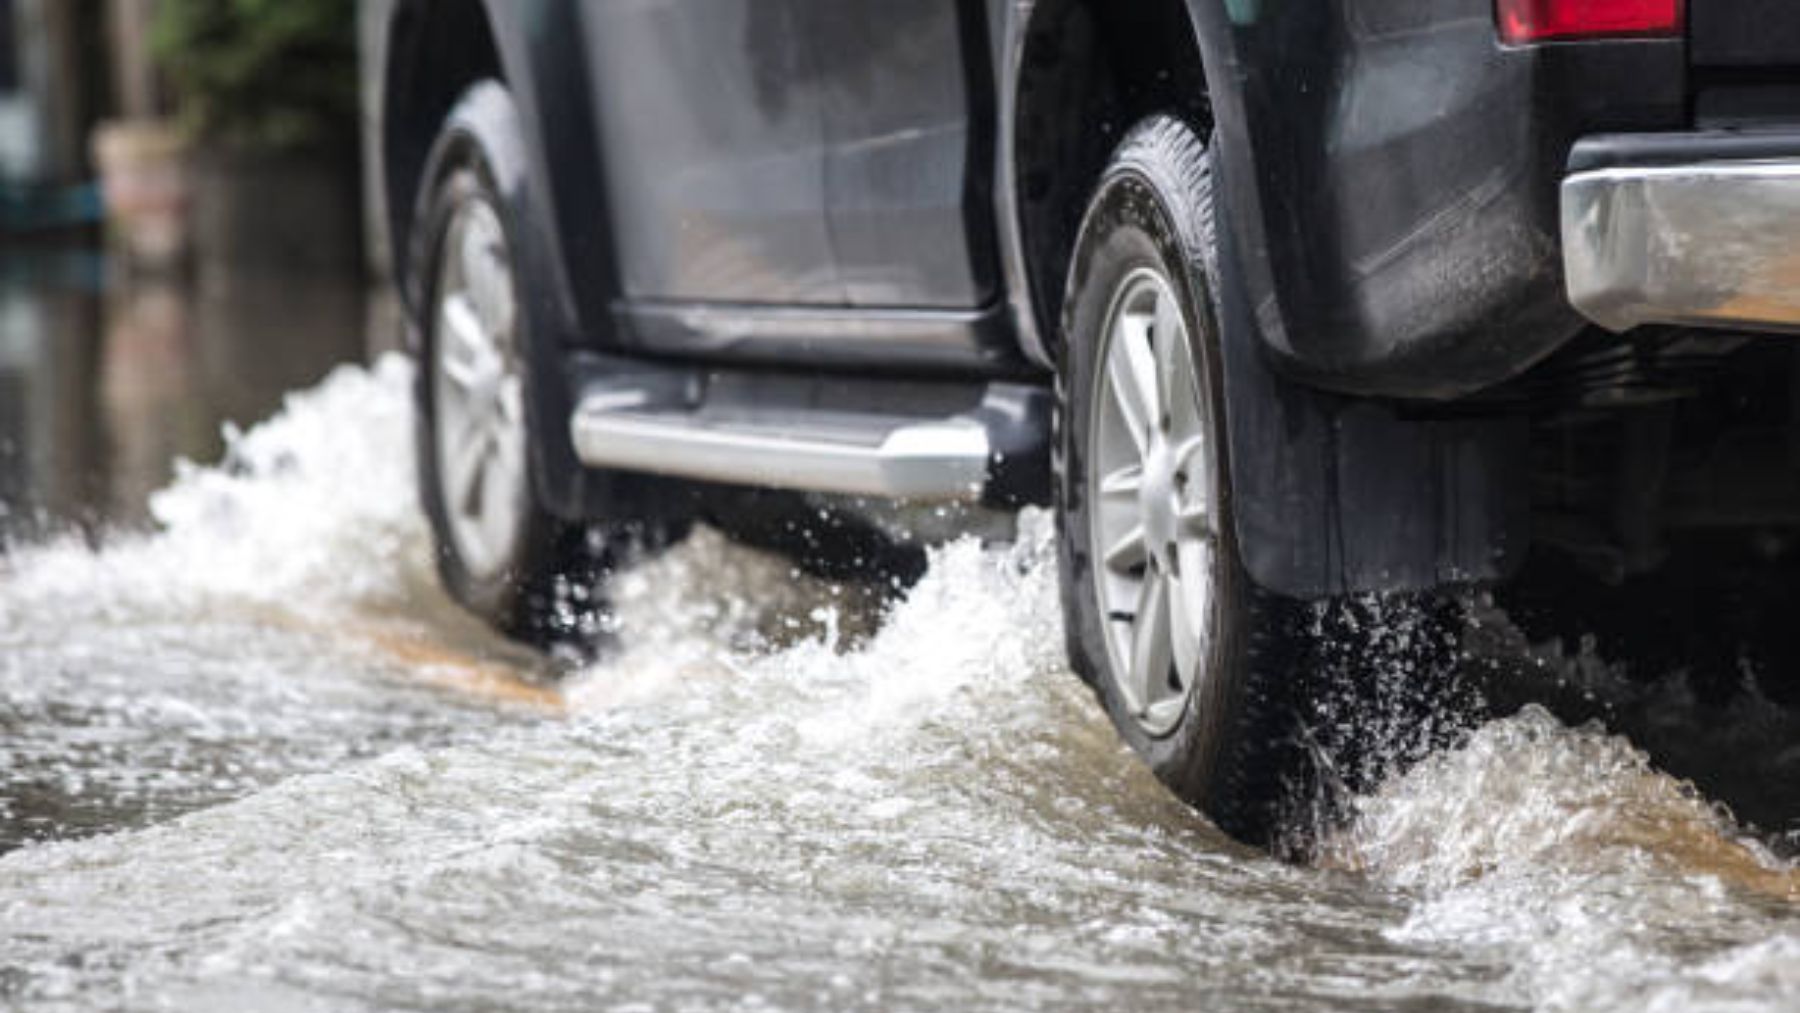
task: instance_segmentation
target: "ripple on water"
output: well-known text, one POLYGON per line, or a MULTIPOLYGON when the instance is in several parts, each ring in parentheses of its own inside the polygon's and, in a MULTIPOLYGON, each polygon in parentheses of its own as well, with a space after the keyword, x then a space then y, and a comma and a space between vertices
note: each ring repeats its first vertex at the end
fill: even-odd
POLYGON ((208 795, 205 774, 174 776, 163 797, 195 801, 87 828, 103 835, 31 845, 0 857, 0 999, 35 1006, 556 1009, 695 1007, 1050 1009, 1103 1005, 1276 1007, 1781 1005, 1794 995, 1800 916, 1778 889, 1793 873, 1733 839, 1733 827, 1619 741, 1530 712, 1498 722, 1362 801, 1323 869, 1282 865, 1232 845, 1163 793, 1126 753, 1062 661, 1053 546, 1046 516, 1026 513, 1011 545, 959 542, 934 552, 927 576, 871 630, 848 595, 706 530, 619 582, 624 650, 528 706, 494 708, 441 690, 515 677, 508 654, 442 603, 410 494, 407 366, 393 359, 368 372, 346 369, 237 441, 228 467, 188 470, 157 503, 162 529, 91 548, 67 543, 18 551, 0 567, 0 707, 42 760, 96 780, 158 777, 187 759, 262 765, 208 795))

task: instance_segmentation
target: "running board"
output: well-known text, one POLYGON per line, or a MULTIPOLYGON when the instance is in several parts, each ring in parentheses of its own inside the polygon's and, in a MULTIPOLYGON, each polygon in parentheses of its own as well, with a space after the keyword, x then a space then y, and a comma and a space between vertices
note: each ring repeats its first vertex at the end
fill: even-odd
POLYGON ((986 502, 995 505, 1042 501, 1048 490, 1049 394, 1043 388, 1022 384, 955 384, 718 372, 672 378, 663 372, 615 376, 586 386, 570 420, 576 456, 589 467, 641 472, 708 482, 922 502, 986 502))

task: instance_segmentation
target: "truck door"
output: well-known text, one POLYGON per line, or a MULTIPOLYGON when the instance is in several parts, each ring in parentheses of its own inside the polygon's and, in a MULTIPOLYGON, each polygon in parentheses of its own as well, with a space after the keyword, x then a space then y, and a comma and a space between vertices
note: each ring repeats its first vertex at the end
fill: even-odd
POLYGON ((826 208, 825 114, 821 93, 809 84, 811 58, 791 0, 585 0, 582 11, 614 233, 625 297, 641 304, 659 301, 843 305, 847 298, 830 242, 826 208))
POLYGON ((992 198, 995 86, 987 39, 987 9, 982 0, 790 0, 806 38, 825 139, 823 180, 832 240, 849 303, 865 307, 975 308, 989 302, 997 291, 992 198))

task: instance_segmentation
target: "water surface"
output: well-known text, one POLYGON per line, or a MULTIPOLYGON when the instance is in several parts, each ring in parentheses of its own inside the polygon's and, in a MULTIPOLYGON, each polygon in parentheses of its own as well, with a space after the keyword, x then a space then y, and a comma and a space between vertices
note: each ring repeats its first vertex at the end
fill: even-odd
POLYGON ((187 468, 151 501, 145 533, 40 539, 0 557, 0 869, 0 1003, 35 1008, 521 1009, 1642 1008, 1793 1009, 1800 1000, 1800 880, 1700 796, 1597 727, 1567 727, 1537 707, 1483 725, 1467 742, 1367 796, 1313 865, 1284 864, 1234 845, 1165 794, 1126 752, 1063 661, 1048 519, 1027 513, 1012 543, 957 542, 935 553, 925 578, 865 637, 857 597, 704 530, 619 581, 623 652, 549 688, 538 663, 464 621, 437 593, 412 489, 407 364, 392 358, 369 370, 346 366, 232 443, 221 466, 187 468))

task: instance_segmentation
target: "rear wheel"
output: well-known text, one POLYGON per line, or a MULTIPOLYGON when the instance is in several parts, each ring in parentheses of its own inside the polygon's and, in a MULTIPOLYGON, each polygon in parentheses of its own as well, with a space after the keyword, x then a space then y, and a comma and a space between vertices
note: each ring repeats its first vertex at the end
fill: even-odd
POLYGON ((1066 297, 1058 443, 1058 485, 1065 604, 1072 661, 1099 696, 1122 735, 1168 785, 1235 837, 1266 844, 1277 829, 1287 789, 1306 758, 1295 736, 1287 607, 1254 587, 1240 564, 1232 521, 1216 305, 1210 155, 1197 135, 1177 120, 1158 116, 1137 127, 1118 150, 1091 200, 1077 240, 1066 297))

